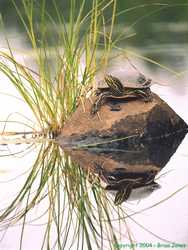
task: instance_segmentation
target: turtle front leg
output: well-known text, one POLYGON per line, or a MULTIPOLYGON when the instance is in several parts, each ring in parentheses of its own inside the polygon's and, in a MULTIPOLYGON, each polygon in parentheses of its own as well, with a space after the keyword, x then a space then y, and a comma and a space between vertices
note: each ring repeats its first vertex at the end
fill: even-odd
POLYGON ((137 96, 139 98, 143 98, 145 102, 151 102, 153 99, 152 93, 150 89, 146 90, 138 90, 134 91, 135 96, 137 96))
POLYGON ((127 184, 127 186, 122 189, 120 189, 117 193, 115 197, 114 203, 115 205, 119 205, 128 199, 132 191, 134 184, 134 182, 131 182, 127 184))
POLYGON ((95 101, 92 106, 90 112, 91 115, 95 115, 100 109, 102 105, 103 105, 105 101, 107 96, 108 96, 108 93, 101 93, 95 101))
POLYGON ((147 89, 145 92, 145 96, 143 96, 145 102, 152 102, 153 101, 153 97, 152 93, 150 89, 147 89))

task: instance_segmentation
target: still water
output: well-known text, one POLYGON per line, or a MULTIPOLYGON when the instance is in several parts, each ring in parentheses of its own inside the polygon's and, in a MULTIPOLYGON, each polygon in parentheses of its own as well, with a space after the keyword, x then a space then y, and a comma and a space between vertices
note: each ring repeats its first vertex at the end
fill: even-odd
MULTIPOLYGON (((163 158, 165 158, 160 170, 156 177, 156 181, 160 187, 152 191, 148 189, 141 188, 133 190, 128 201, 123 203, 122 206, 132 217, 127 219, 127 224, 133 238, 139 245, 137 249, 142 249, 146 243, 147 249, 168 249, 171 241, 179 244, 179 249, 188 249, 188 206, 186 201, 188 200, 188 176, 187 172, 188 152, 188 136, 186 135, 184 139, 178 138, 179 142, 170 150, 171 145, 166 144, 167 150, 163 149, 163 158)), ((134 64, 146 75, 158 83, 152 86, 152 91, 160 96, 188 124, 188 111, 187 107, 188 101, 188 48, 187 44, 188 26, 188 21, 186 18, 178 19, 178 14, 171 22, 163 20, 165 15, 163 12, 163 19, 152 21, 147 25, 148 31, 147 36, 141 37, 144 31, 140 28, 137 36, 133 38, 132 44, 128 39, 124 46, 134 64), (139 55, 148 57, 163 65, 161 66, 143 59, 139 55)), ((32 166, 37 156, 40 145, 39 143, 29 144, 25 143, 19 144, 18 143, 8 144, 5 137, 2 136, 0 150, 0 189, 2 190, 0 199, 1 209, 10 203, 12 199, 21 188, 27 177, 28 172, 32 166), (12 156, 6 157, 11 154, 12 156)), ((1 105, 0 116, 1 121, 11 120, 16 122, 7 123, 1 122, 0 127, 0 131, 29 131, 29 126, 34 127, 37 131, 37 123, 32 113, 20 98, 17 92, 7 79, 1 72, 0 77, 0 101, 1 105), (23 122, 18 125, 17 120, 23 122)), ((23 248, 29 250, 40 249, 42 243, 47 215, 45 215, 35 221, 32 220, 41 216, 42 212, 46 206, 45 202, 35 208, 29 216, 29 222, 25 229, 23 248)), ((31 66, 32 62, 30 51, 24 38, 19 32, 12 29, 9 33, 10 43, 15 50, 16 56, 21 63, 31 66)), ((2 228, 1 234, 0 249, 11 250, 19 249, 21 227, 18 222, 18 226, 10 227, 7 231, 2 228)), ((122 57, 113 62, 111 66, 116 72, 122 73, 124 69, 124 63, 122 57)), ((121 233, 119 240, 120 244, 130 243, 126 227, 121 233)), ((0 42, 0 48, 5 50, 6 46, 5 41, 1 35, 0 42)), ((115 228, 118 228, 118 221, 115 217, 113 224, 115 228)), ((123 29, 122 22, 116 29, 123 29)), ((109 250, 108 241, 107 240, 104 245, 109 250)), ((112 191, 109 195, 114 199, 114 195, 112 191)), ((80 164, 81 166, 81 154, 79 154, 80 164)), ((162 147, 158 143, 155 147, 162 147)), ((72 159, 77 158, 73 154, 72 159)), ((95 158, 101 158, 98 154, 95 158)), ((129 249, 127 245, 123 249, 129 249)), ((77 249, 74 245, 72 249, 77 249)), ((139 165, 138 160, 135 164, 139 165)), ((136 159, 133 154, 132 158, 136 159)), ((123 164, 122 158, 120 163, 123 164)), ((143 159, 143 155, 139 157, 143 159)), ((55 240, 55 232, 53 236, 55 240)))

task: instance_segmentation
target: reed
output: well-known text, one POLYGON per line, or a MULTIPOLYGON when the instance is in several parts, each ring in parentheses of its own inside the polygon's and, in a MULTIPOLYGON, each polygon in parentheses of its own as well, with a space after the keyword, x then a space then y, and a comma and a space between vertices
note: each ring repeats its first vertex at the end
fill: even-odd
MULTIPOLYGON (((31 46, 37 67, 36 71, 20 63, 16 58, 7 38, 8 52, 0 51, 0 71, 6 75, 18 91, 33 113, 43 134, 53 134, 53 138, 59 134, 66 120, 75 109, 92 84, 97 70, 107 65, 113 42, 113 30, 116 12, 116 0, 94 0, 90 9, 86 12, 85 8, 86 0, 81 0, 78 7, 76 0, 71 0, 69 14, 67 19, 55 0, 52 0, 53 16, 47 10, 47 4, 45 0, 39 2, 22 0, 23 13, 13 0, 14 7, 24 27, 31 46), (53 35, 55 42, 49 37, 47 27, 58 31, 53 35), (111 12, 112 19, 106 28, 106 11, 111 12), (35 15, 38 8, 40 12, 40 16, 35 15), (99 49, 102 53, 99 58, 97 54, 99 49), (53 43, 53 49, 49 46, 53 43)), ((28 213, 41 203, 47 200, 48 206, 44 212, 47 216, 47 221, 42 248, 47 249, 55 248, 62 249, 67 249, 72 246, 83 249, 104 248, 104 237, 109 240, 112 250, 113 244, 118 242, 110 220, 109 205, 112 210, 112 201, 108 202, 108 198, 96 178, 92 183, 88 182, 90 172, 85 172, 70 159, 53 140, 46 140, 40 147, 38 155, 21 189, 9 206, 0 213, 0 224, 2 229, 22 221, 22 229, 20 241, 20 250, 22 248, 28 213), (56 237, 52 239, 54 228, 56 237)))

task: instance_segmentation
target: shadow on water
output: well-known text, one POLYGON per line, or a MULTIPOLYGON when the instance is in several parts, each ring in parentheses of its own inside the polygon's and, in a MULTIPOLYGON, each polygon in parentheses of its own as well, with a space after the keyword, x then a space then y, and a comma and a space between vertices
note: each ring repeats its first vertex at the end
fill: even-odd
POLYGON ((97 180, 101 182, 106 190, 109 190, 115 193, 115 198, 114 203, 118 205, 135 195, 133 190, 136 190, 139 195, 138 199, 145 197, 152 193, 156 189, 160 187, 155 178, 160 171, 168 162, 171 157, 175 152, 185 136, 188 130, 184 130, 179 133, 173 134, 167 137, 150 140, 147 140, 143 143, 138 143, 130 145, 126 147, 114 147, 118 144, 113 145, 113 142, 106 147, 99 148, 75 149, 67 148, 63 150, 70 155, 72 160, 79 165, 89 174, 90 180, 92 182, 97 180))

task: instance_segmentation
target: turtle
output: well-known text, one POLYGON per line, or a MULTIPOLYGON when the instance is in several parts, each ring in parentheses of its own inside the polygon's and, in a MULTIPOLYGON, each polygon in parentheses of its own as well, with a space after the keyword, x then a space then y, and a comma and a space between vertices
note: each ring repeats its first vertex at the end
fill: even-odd
POLYGON ((125 174, 121 179, 117 178, 112 173, 105 171, 105 169, 99 163, 95 162, 94 163, 96 173, 98 173, 99 177, 108 185, 104 188, 107 190, 112 191, 118 190, 117 191, 114 201, 115 206, 116 205, 120 205, 120 204, 128 199, 133 189, 142 187, 147 186, 149 186, 154 189, 159 187, 159 184, 154 181, 155 177, 158 172, 159 171, 151 169, 142 174, 134 174, 131 178, 129 174, 125 174))
POLYGON ((91 108, 91 115, 95 115, 100 109, 100 107, 104 104, 107 99, 111 99, 116 100, 138 98, 142 99, 146 102, 152 101, 152 93, 150 89, 151 84, 152 80, 150 78, 146 79, 146 78, 143 74, 139 74, 135 82, 128 81, 128 80, 124 82, 120 81, 120 79, 116 77, 111 75, 107 75, 105 76, 103 81, 99 81, 97 84, 97 88, 94 93, 97 98, 96 99, 93 104, 91 108))
POLYGON ((154 188, 159 187, 159 184, 154 181, 157 171, 151 170, 147 172, 144 177, 131 178, 127 178, 125 177, 119 181, 114 181, 110 184, 106 186, 106 190, 117 190, 116 196, 114 201, 115 205, 120 205, 120 204, 128 199, 132 191, 132 189, 146 186, 150 186, 154 188))

